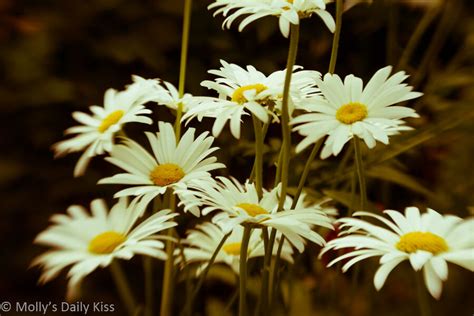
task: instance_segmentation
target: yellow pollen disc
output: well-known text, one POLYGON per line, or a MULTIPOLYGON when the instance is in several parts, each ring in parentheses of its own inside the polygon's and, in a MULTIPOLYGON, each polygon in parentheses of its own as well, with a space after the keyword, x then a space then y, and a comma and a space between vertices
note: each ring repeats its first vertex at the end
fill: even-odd
POLYGON ((445 240, 441 237, 436 235, 429 232, 409 232, 411 233, 404 234, 396 245, 396 248, 401 251, 408 253, 413 253, 419 250, 430 252, 435 255, 450 250, 445 240))
POLYGON ((248 101, 244 95, 244 92, 250 90, 255 90, 257 94, 267 89, 266 85, 260 84, 251 84, 253 85, 248 85, 237 88, 233 93, 231 99, 234 102, 238 102, 236 103, 242 104, 248 101))
POLYGON ((109 127, 115 124, 123 117, 124 113, 124 111, 120 110, 118 110, 111 113, 105 118, 103 120, 98 128, 98 130, 100 133, 104 133, 109 127))
POLYGON ((126 240, 125 236, 119 233, 112 231, 108 231, 98 235, 89 242, 88 251, 94 254, 109 254, 113 252, 116 248, 126 240))
POLYGON ((237 242, 233 243, 230 243, 226 244, 222 247, 223 251, 227 253, 228 255, 232 255, 236 256, 240 255, 241 243, 242 242, 237 242))
POLYGON ((150 174, 150 178, 153 183, 158 186, 166 186, 177 182, 183 178, 185 174, 181 167, 175 164, 169 163, 164 163, 166 164, 158 165, 150 174))
POLYGON ((357 102, 353 102, 344 105, 339 108, 336 113, 336 118, 341 122, 345 124, 351 124, 356 122, 361 121, 366 118, 368 114, 367 107, 363 104, 357 102))
POLYGON ((263 214, 268 214, 268 212, 263 208, 258 205, 254 204, 246 203, 241 203, 237 205, 236 206, 243 209, 247 212, 247 214, 253 217, 263 214))

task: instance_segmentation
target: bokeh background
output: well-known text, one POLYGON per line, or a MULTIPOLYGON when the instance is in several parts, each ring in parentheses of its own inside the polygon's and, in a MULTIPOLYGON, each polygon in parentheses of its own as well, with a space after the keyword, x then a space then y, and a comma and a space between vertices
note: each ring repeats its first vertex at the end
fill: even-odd
MULTIPOLYGON (((93 198, 102 197, 111 203, 116 186, 96 186, 97 180, 117 170, 100 159, 94 159, 86 175, 74 179, 72 173, 78 154, 55 160, 50 146, 63 138, 63 130, 75 124, 70 114, 76 110, 87 111, 88 105, 102 104, 103 92, 110 87, 121 89, 131 81, 132 74, 150 78, 160 77, 177 85, 181 34, 182 0, 101 0, 79 1, 42 0, 0 0, 0 193, 0 301, 63 301, 66 283, 63 276, 44 286, 36 286, 39 270, 29 267, 31 260, 45 249, 32 244, 35 236, 48 226, 48 219, 53 213, 62 212, 71 204, 87 205, 93 198)), ((376 0, 373 4, 358 4, 344 13, 340 49, 336 72, 342 75, 353 73, 367 80, 379 68, 390 64, 411 74, 409 82, 426 95, 410 105, 415 107, 422 117, 409 123, 417 130, 393 141, 399 147, 379 148, 374 155, 368 156, 369 194, 374 207, 402 209, 409 205, 428 205, 440 211, 465 217, 473 214, 474 198, 473 156, 474 46, 474 2, 467 0, 410 1, 376 0), (421 19, 426 24, 410 59, 399 61, 421 19), (383 154, 396 157, 387 164, 383 154)), ((417 315, 413 275, 408 267, 401 267, 390 276, 382 292, 375 294, 372 284, 373 269, 362 270, 358 279, 360 290, 351 290, 351 272, 342 275, 334 269, 323 270, 316 247, 313 252, 299 258, 299 269, 289 269, 295 279, 286 289, 293 288, 292 295, 282 294, 287 307, 280 310, 284 315, 417 315)), ((252 64, 266 73, 284 68, 288 43, 279 32, 275 18, 268 18, 254 23, 241 32, 221 29, 222 17, 214 18, 206 8, 211 0, 196 0, 193 9, 186 90, 197 95, 208 93, 198 83, 211 77, 205 71, 218 67, 220 58, 241 65, 252 64)), ((473 274, 452 265, 441 302, 432 301, 434 315, 471 315, 474 311, 473 274)), ((328 66, 332 37, 318 18, 303 20, 298 64, 325 73, 328 66)), ((346 210, 350 178, 344 170, 337 172, 337 159, 315 163, 309 186, 316 195, 323 192, 333 197, 342 213, 346 210)), ((243 180, 250 169, 249 157, 252 153, 252 135, 247 133, 239 143, 225 132, 216 142, 225 149, 218 158, 229 166, 229 173, 243 180)), ((197 303, 196 315, 221 315, 232 293, 230 282, 217 271, 197 303)), ((84 302, 100 301, 119 304, 108 271, 97 271, 84 282, 84 302)), ((271 165, 278 147, 278 127, 272 127, 266 152, 267 170, 271 171, 271 165)), ((125 264, 137 291, 141 290, 141 259, 125 264)), ((297 180, 307 152, 293 160, 293 185, 297 180)), ((170 120, 174 117, 165 109, 156 108, 155 119, 170 120)), ((126 130, 141 139, 141 127, 130 126, 126 130)), ((174 300, 178 306, 183 297, 178 286, 174 300)), ((209 121, 193 125, 203 130, 210 126, 209 121)), ((125 311, 120 306, 115 314, 120 315, 125 311)), ((329 11, 334 13, 334 5, 329 4, 329 11)))

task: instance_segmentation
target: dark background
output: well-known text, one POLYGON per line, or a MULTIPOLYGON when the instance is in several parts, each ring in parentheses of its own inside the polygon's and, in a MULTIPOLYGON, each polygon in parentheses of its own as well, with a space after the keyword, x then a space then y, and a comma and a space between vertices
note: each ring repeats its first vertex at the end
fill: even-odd
MULTIPOLYGON (((102 197, 113 203, 111 198, 117 187, 95 185, 98 179, 117 171, 96 157, 84 177, 74 179, 71 172, 79 156, 73 154, 61 159, 54 160, 51 145, 63 139, 62 131, 75 124, 71 116, 73 110, 88 111, 88 106, 102 103, 104 91, 110 87, 118 89, 131 82, 130 75, 135 74, 149 78, 159 77, 177 85, 181 34, 182 2, 174 0, 127 1, 120 0, 66 1, 41 0, 34 1, 0 0, 0 152, 0 301, 63 301, 66 283, 64 275, 45 286, 36 286, 40 270, 28 268, 33 258, 45 250, 32 244, 36 235, 47 227, 49 218, 53 213, 62 212, 71 204, 87 205, 93 198, 102 197)), ((439 12, 422 37, 409 63, 402 68, 413 76, 408 80, 426 95, 412 104, 423 117, 409 122, 419 131, 432 133, 427 140, 397 157, 395 164, 425 189, 411 190, 404 185, 390 183, 374 176, 369 181, 369 197, 380 207, 403 209, 407 205, 428 205, 435 209, 465 217, 472 213, 474 185, 472 167, 473 143, 472 139, 474 26, 471 1, 441 1, 439 12)), ((219 66, 219 58, 241 65, 251 64, 266 73, 285 68, 288 41, 280 35, 275 18, 264 19, 253 23, 240 34, 234 26, 231 30, 221 31, 222 17, 213 18, 206 8, 210 1, 196 0, 193 8, 186 90, 197 95, 207 93, 198 84, 209 77, 205 71, 219 66)), ((409 1, 400 2, 377 1, 371 6, 361 4, 344 13, 340 50, 336 72, 343 76, 352 72, 366 80, 378 69, 388 64, 396 65, 415 27, 427 10, 433 10, 433 0, 418 6, 409 1)), ((315 315, 417 315, 413 281, 406 266, 391 276, 380 294, 374 295, 371 282, 373 271, 363 278, 368 292, 356 294, 356 303, 347 299, 347 287, 350 277, 337 275, 335 269, 325 270, 323 279, 313 279, 306 273, 315 263, 317 251, 312 256, 303 258, 301 287, 311 294, 315 315), (327 300, 330 283, 337 279, 342 298, 335 304, 327 300)), ((325 73, 328 67, 332 37, 319 18, 303 20, 298 64, 325 73)), ((443 300, 433 303, 435 315, 469 315, 474 311, 471 273, 450 264, 450 278, 444 285, 443 300)), ((244 133, 241 143, 230 137, 227 130, 216 143, 227 148, 219 157, 229 168, 231 174, 244 178, 249 166, 245 161, 251 150, 252 135, 244 133)), ((96 271, 85 280, 84 301, 118 303, 107 271, 96 271)), ((318 169, 309 182, 316 192, 330 185, 327 180, 335 171, 338 159, 315 164, 318 169)), ((216 294, 225 286, 217 281, 206 288, 210 295, 198 302, 197 312, 215 313, 210 307, 214 297, 226 300, 228 296, 216 294)), ((125 265, 133 277, 137 292, 141 279, 141 259, 125 265)), ((266 156, 269 166, 277 146, 278 126, 270 128, 271 145, 266 156)), ((305 154, 293 160, 295 174, 292 183, 296 183, 298 171, 304 162, 305 154)), ((170 113, 164 108, 154 113, 156 119, 172 120, 170 113)), ((129 132, 141 138, 141 126, 131 126, 129 132)), ((334 187, 344 192, 348 186, 337 182, 334 187)), ((209 122, 194 125, 203 130, 209 127, 209 122)), ((183 294, 175 293, 178 304, 183 294)), ((334 5, 329 5, 329 11, 334 14, 334 5)))

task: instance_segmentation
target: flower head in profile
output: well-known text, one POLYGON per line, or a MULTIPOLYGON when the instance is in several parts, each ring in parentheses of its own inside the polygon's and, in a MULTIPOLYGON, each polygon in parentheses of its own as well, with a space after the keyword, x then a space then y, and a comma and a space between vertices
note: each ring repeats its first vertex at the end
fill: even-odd
POLYGON ((34 260, 33 265, 43 266, 43 273, 39 281, 45 283, 58 276, 61 270, 71 265, 68 274, 68 297, 73 298, 80 282, 89 274, 99 267, 106 267, 115 259, 122 259, 129 260, 135 255, 144 255, 166 260, 166 254, 163 250, 165 244, 157 239, 160 232, 176 225, 172 220, 177 214, 167 210, 163 210, 154 214, 137 225, 137 220, 144 211, 134 202, 128 204, 125 198, 121 198, 112 208, 109 213, 104 201, 99 199, 92 201, 91 206, 91 214, 82 206, 75 205, 68 207, 68 214, 57 214, 51 217, 52 225, 36 237, 35 243, 52 247, 53 249, 41 255, 34 260))
POLYGON ((283 211, 278 212, 278 195, 280 189, 279 185, 271 191, 264 191, 262 198, 259 198, 255 185, 247 182, 243 185, 233 178, 218 177, 218 181, 212 187, 196 188, 200 191, 195 193, 196 202, 201 208, 204 215, 214 211, 222 211, 213 217, 213 221, 222 226, 225 231, 229 231, 240 224, 253 226, 257 228, 262 227, 269 227, 274 228, 286 238, 300 252, 304 251, 305 239, 320 245, 324 244, 324 239, 312 229, 316 226, 320 226, 332 229, 331 221, 322 210, 314 207, 306 207, 304 202, 299 203, 297 208, 291 210, 291 200, 288 199, 283 211))
POLYGON ((394 104, 420 97, 422 93, 412 91, 412 87, 402 83, 408 76, 403 72, 398 72, 389 77, 392 67, 388 66, 377 71, 364 88, 362 80, 352 75, 346 76, 343 82, 338 75, 326 74, 323 80, 317 80, 324 99, 315 99, 307 106, 312 108, 311 113, 305 113, 293 119, 291 123, 297 126, 293 129, 305 137, 297 146, 296 151, 301 151, 324 136, 329 135, 320 156, 324 159, 332 155, 338 155, 346 143, 355 136, 363 139, 369 148, 373 148, 378 140, 386 145, 390 142, 388 136, 395 134, 399 130, 406 129, 403 119, 409 117, 418 117, 417 113, 411 108, 400 106, 394 106, 394 104))
POLYGON ((239 26, 239 31, 242 31, 246 26, 254 21, 267 16, 274 16, 278 18, 280 30, 283 36, 288 37, 290 29, 290 24, 298 25, 301 19, 310 17, 316 13, 323 21, 332 33, 335 29, 335 23, 333 18, 326 10, 326 1, 322 0, 261 0, 257 1, 251 0, 217 0, 208 6, 209 9, 219 8, 215 11, 214 15, 222 14, 226 18, 223 23, 223 27, 230 28, 232 23, 241 16, 246 16, 241 22, 239 26))
POLYGON ((342 228, 348 228, 341 237, 328 242, 323 252, 333 249, 355 248, 355 250, 345 254, 330 262, 329 266, 346 259, 350 259, 342 268, 345 273, 353 264, 370 257, 380 257, 380 266, 374 277, 374 284, 377 290, 381 289, 389 273, 400 263, 407 259, 415 271, 422 270, 426 287, 433 297, 439 300, 442 290, 442 282, 448 280, 448 261, 474 272, 474 218, 464 219, 451 215, 442 215, 431 209, 421 215, 417 207, 407 207, 404 214, 393 210, 384 211, 391 220, 381 216, 366 212, 356 212, 353 216, 367 216, 375 218, 384 224, 389 229, 355 218, 343 218, 339 220, 342 228))
POLYGON ((84 151, 77 163, 74 170, 74 175, 77 176, 83 175, 92 157, 103 154, 111 151, 114 145, 114 137, 117 132, 121 130, 123 125, 132 122, 151 124, 152 120, 144 115, 151 113, 151 110, 145 108, 143 104, 148 101, 145 96, 147 92, 137 85, 132 84, 123 91, 119 91, 112 89, 108 89, 105 93, 103 107, 95 105, 90 107, 92 114, 88 114, 81 112, 73 112, 73 118, 81 124, 70 128, 65 131, 66 134, 75 134, 75 136, 66 140, 57 143, 53 146, 56 156, 61 156, 73 152, 84 151))
MULTIPOLYGON (((286 70, 275 72, 267 76, 249 64, 245 69, 235 64, 230 64, 221 60, 222 67, 217 70, 212 70, 208 72, 219 77, 212 81, 204 81, 200 84, 219 93, 219 98, 203 98, 186 113, 182 120, 188 120, 196 117, 200 120, 204 117, 210 117, 215 119, 212 131, 216 137, 220 134, 226 122, 230 120, 230 129, 233 136, 238 139, 240 135, 242 116, 252 114, 262 122, 267 123, 272 115, 277 120, 281 107, 284 83, 286 70)), ((302 71, 301 67, 295 66, 291 88, 290 110, 297 109, 309 110, 306 106, 309 99, 319 98, 319 89, 315 88, 316 80, 321 75, 315 71, 302 71)))
MULTIPOLYGON (((213 182, 209 171, 225 167, 223 164, 216 162, 217 158, 209 155, 219 148, 212 146, 214 138, 209 136, 207 132, 201 134, 195 139, 195 129, 191 128, 186 131, 177 144, 174 130, 171 124, 159 121, 159 133, 146 132, 153 154, 151 154, 136 142, 130 139, 124 139, 122 144, 115 146, 110 156, 105 159, 115 165, 127 171, 110 177, 99 180, 99 184, 119 184, 132 185, 132 187, 124 189, 115 194, 115 197, 130 196, 139 197, 141 206, 145 206, 158 195, 165 193, 168 188, 172 189, 174 193, 180 196, 180 192, 185 192, 189 186, 207 186, 207 182, 213 182)), ((199 214, 197 208, 190 209, 197 217, 199 214)))
MULTIPOLYGON (((212 223, 206 222, 187 232, 187 238, 182 241, 185 246, 184 251, 184 256, 187 264, 196 262, 201 264, 198 269, 198 273, 204 269, 222 240, 226 233, 220 226, 212 223)), ((239 267, 241 243, 243 236, 243 227, 239 225, 234 228, 218 253, 214 263, 222 263, 231 267, 235 273, 239 274, 239 267)), ((264 244, 260 231, 252 230, 248 247, 248 254, 247 258, 263 257, 265 254, 264 244)), ((285 260, 292 263, 293 250, 289 243, 285 240, 281 253, 281 257, 285 260)), ((280 234, 275 241, 273 252, 277 252, 280 234)), ((181 256, 177 255, 178 262, 182 260, 181 256)))
POLYGON ((132 77, 134 84, 138 85, 142 87, 143 91, 147 91, 147 99, 160 105, 163 105, 171 109, 176 111, 180 106, 182 112, 184 113, 201 99, 206 99, 204 98, 193 97, 190 93, 186 93, 181 97, 178 91, 175 86, 171 83, 160 79, 146 79, 136 75, 132 77))

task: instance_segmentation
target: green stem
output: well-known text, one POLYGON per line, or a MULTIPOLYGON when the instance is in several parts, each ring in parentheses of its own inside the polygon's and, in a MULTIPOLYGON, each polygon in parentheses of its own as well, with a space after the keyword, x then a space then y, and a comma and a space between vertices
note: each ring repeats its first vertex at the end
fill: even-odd
POLYGON ((361 150, 361 140, 356 136, 354 136, 353 139, 354 144, 355 164, 356 170, 358 177, 359 182, 360 204, 360 210, 367 210, 367 197, 365 177, 361 150))
MULTIPOLYGON (((161 298, 160 316, 167 316, 171 315, 172 298, 173 286, 174 284, 173 279, 174 257, 174 248, 175 250, 173 239, 173 228, 168 229, 167 235, 168 239, 166 242, 166 250, 167 258, 165 262, 164 273, 163 278, 161 298)), ((171 190, 167 190, 164 196, 169 196, 169 205, 170 209, 174 212, 176 207, 176 197, 171 190)))
POLYGON ((417 299, 420 311, 420 316, 431 316, 431 312, 428 295, 424 285, 422 274, 421 272, 414 271, 415 275, 417 292, 417 299))
MULTIPOLYGON (((192 0, 185 0, 184 9, 182 31, 181 51, 180 62, 179 80, 178 87, 178 93, 180 98, 184 97, 184 92, 186 76, 187 60, 189 42, 190 24, 191 20, 192 0)), ((177 108, 175 124, 175 132, 177 140, 179 140, 181 132, 181 119, 183 112, 182 104, 180 102, 177 108)))
POLYGON ((263 144, 264 138, 262 129, 262 125, 258 119, 258 118, 253 115, 253 122, 255 137, 255 160, 254 164, 255 168, 254 170, 255 182, 256 187, 259 197, 262 197, 263 191, 262 192, 263 170, 263 144))
POLYGON ((323 142, 323 138, 316 143, 311 152, 307 160, 306 161, 298 186, 296 193, 295 193, 292 205, 292 209, 295 208, 303 189, 308 175, 310 170, 311 165, 313 161, 323 142))
POLYGON ((212 255, 206 267, 202 272, 200 276, 197 284, 191 296, 187 301, 184 310, 183 310, 186 315, 191 315, 192 313, 192 306, 193 308, 194 301, 202 286, 208 274, 211 267, 215 261, 216 258, 228 237, 230 236, 231 232, 227 233, 229 234, 224 235, 212 255))
POLYGON ((268 227, 262 228, 262 233, 264 242, 264 246, 265 252, 264 257, 262 277, 261 286, 261 291, 256 311, 259 314, 264 315, 268 314, 267 308, 268 310, 269 286, 269 277, 270 267, 272 255, 272 249, 269 249, 269 244, 268 227))
POLYGON ((128 311, 129 315, 134 315, 137 306, 132 292, 126 279, 125 273, 123 271, 119 263, 115 259, 110 265, 111 272, 120 296, 128 311))
POLYGON ((282 146, 283 151, 281 169, 281 190, 278 211, 282 210, 283 208, 286 197, 288 183, 289 165, 291 145, 291 130, 289 124, 289 113, 288 106, 290 95, 290 87, 292 74, 296 59, 299 37, 299 24, 290 24, 290 42, 286 70, 283 93, 282 108, 281 121, 283 141, 282 146))
POLYGON ((246 299, 247 277, 247 256, 249 240, 250 240, 251 228, 250 226, 245 226, 242 239, 240 253, 240 286, 239 309, 239 316, 247 316, 246 309, 246 299))
POLYGON ((340 36, 342 24, 343 2, 343 0, 336 0, 336 23, 335 30, 333 38, 331 54, 328 73, 332 74, 334 73, 337 60, 338 50, 339 46, 340 36))

